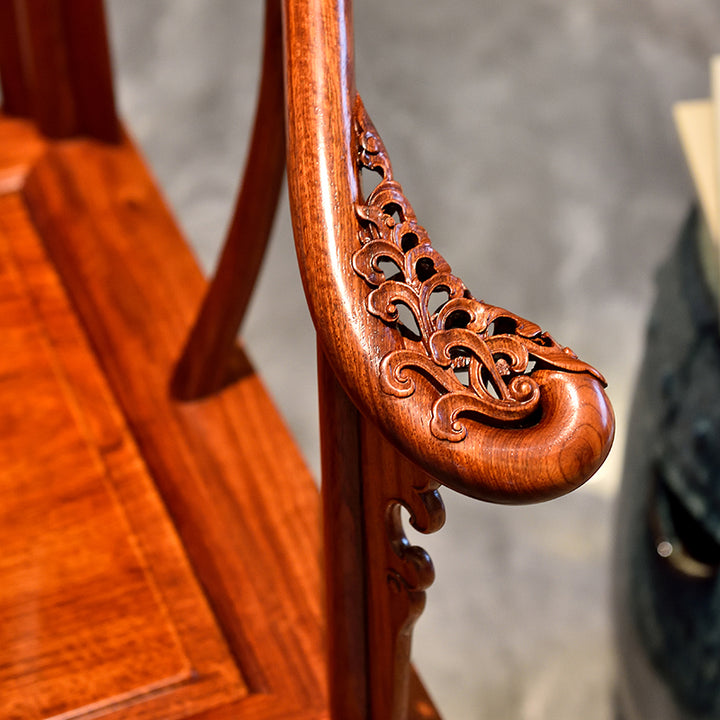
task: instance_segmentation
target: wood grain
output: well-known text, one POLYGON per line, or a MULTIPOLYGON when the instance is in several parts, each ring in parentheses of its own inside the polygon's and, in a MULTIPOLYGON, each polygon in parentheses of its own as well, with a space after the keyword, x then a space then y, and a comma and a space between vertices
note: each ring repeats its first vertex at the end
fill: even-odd
POLYGON ((425 606, 427 589, 435 579, 432 560, 422 548, 410 544, 404 532, 402 513, 403 508, 409 512, 411 525, 417 530, 426 533, 437 532, 445 522, 444 506, 437 490, 439 483, 405 458, 383 437, 372 423, 363 419, 360 426, 361 466, 363 481, 363 514, 365 557, 368 654, 370 659, 368 668, 370 717, 374 720, 405 720, 408 716, 411 682, 410 664, 412 631, 425 606))
POLYGON ((48 137, 61 138, 83 133, 113 143, 119 139, 119 126, 116 116, 106 27, 102 0, 74 0, 68 3, 61 0, 16 0, 14 4, 16 15, 17 41, 12 48, 12 61, 6 61, 14 97, 28 95, 27 106, 23 98, 20 102, 20 110, 33 118, 39 129, 48 137), (25 79, 21 90, 18 76, 25 79), (18 60, 22 67, 22 73, 17 68, 18 60))
POLYGON ((318 345, 318 378, 322 472, 323 523, 325 582, 325 604, 328 627, 327 647, 329 700, 332 718, 343 718, 347 720, 368 720, 372 717, 368 694, 370 681, 368 635, 367 584, 363 484, 360 437, 361 420, 355 407, 339 384, 324 355, 323 349, 318 345))
MULTIPOLYGON (((104 370, 114 379, 113 397, 126 417, 157 485, 164 490, 164 497, 248 689, 244 698, 223 702, 197 715, 212 720, 240 716, 251 718, 327 718, 319 553, 319 508, 316 488, 269 398, 249 363, 241 380, 216 397, 194 403, 177 403, 168 394, 167 378, 205 286, 197 267, 132 146, 115 148, 81 140, 47 145, 19 120, 0 122, 0 137, 26 139, 6 155, 14 186, 21 187, 35 223, 57 264, 74 307, 104 370)), ((134 466, 118 445, 96 387, 83 365, 72 361, 70 380, 74 393, 96 411, 88 414, 88 431, 106 453, 104 462, 123 479, 134 466)), ((152 531, 142 495, 134 495, 130 484, 118 481, 137 535, 152 531)), ((34 244, 15 228, 11 232, 25 278, 45 262, 22 249, 39 246, 33 227, 34 244)), ((432 703, 412 673, 412 718, 437 718, 432 703)), ((50 322, 52 342, 62 348, 73 337, 65 322, 50 322)), ((164 708, 169 719, 178 688, 137 707, 164 708)), ((189 613, 183 624, 193 627, 196 613, 189 613)), ((155 555, 151 565, 167 566, 155 555)), ((36 302, 45 307, 39 287, 36 302)), ((154 717, 150 708, 143 717, 154 717)))
POLYGON ((364 420, 338 382, 322 351, 318 346, 318 376, 323 477, 322 484, 325 561, 326 610, 328 621, 328 670, 331 717, 346 720, 438 720, 440 716, 410 664, 411 630, 424 605, 424 591, 432 578, 432 564, 420 548, 411 548, 405 543, 398 503, 415 509, 416 525, 428 532, 438 530, 444 518, 442 504, 434 490, 438 484, 398 454, 370 423, 364 420), (425 582, 419 582, 418 569, 425 582))
POLYGON ((262 263, 277 207, 285 164, 285 136, 281 9, 280 0, 268 0, 266 4, 265 33, 261 79, 255 118, 244 175, 230 226, 213 279, 209 286, 174 375, 172 386, 174 394, 180 399, 187 400, 209 395, 235 380, 242 369, 242 361, 238 362, 236 337, 244 316, 262 263))
POLYGON ((437 713, 409 664, 412 628, 434 574, 427 554, 409 544, 403 532, 401 506, 418 529, 432 533, 444 520, 437 483, 477 498, 499 502, 533 502, 568 492, 589 477, 608 453, 615 425, 600 375, 530 321, 475 299, 430 242, 392 170, 388 154, 355 89, 350 0, 284 0, 285 116, 283 101, 279 0, 267 1, 263 80, 246 172, 217 276, 210 291, 133 144, 118 130, 101 0, 18 0, 10 40, 16 66, 0 56, 0 66, 22 98, 22 79, 36 130, 50 139, 86 134, 96 139, 46 141, 26 123, 0 120, 0 139, 20 138, 20 151, 0 151, 7 263, 1 267, 0 304, 7 302, 13 357, 0 381, 0 426, 12 499, 2 533, 11 552, 0 564, 11 581, 0 593, 0 609, 21 631, 6 641, 13 654, 36 664, 46 647, 68 661, 49 678, 14 666, 0 681, 13 684, 7 712, 29 718, 76 711, 117 718, 327 718, 338 720, 433 720, 437 713), (327 626, 321 599, 318 495, 302 459, 235 335, 249 299, 275 211, 286 151, 297 253, 308 302, 319 335, 327 626), (25 630, 25 589, 34 603, 51 594, 54 619, 48 633, 25 630), (34 587, 27 576, 28 549, 44 552, 46 566, 62 571, 53 584, 34 587), (66 645, 65 630, 100 647, 107 660, 66 645), (363 193, 362 174, 371 169, 383 176, 375 191, 363 193), (184 550, 208 602, 206 606, 187 570, 184 550), (21 535, 14 532, 15 517, 35 517, 21 535), (400 319, 398 304, 412 311, 417 328, 400 319), (45 519, 53 540, 45 540, 34 512, 45 519), (176 538, 159 504, 150 477, 177 531, 176 538), (45 491, 41 479, 55 474, 61 479, 45 491), (431 309, 436 290, 449 296, 431 309), (19 706, 33 686, 32 707, 19 706), (38 389, 14 400, 31 383, 38 389), (286 117, 288 147, 281 142, 286 117), (74 585, 65 567, 81 579, 74 585))
POLYGON ((451 328, 454 336, 445 348, 433 347, 433 332, 422 336, 425 357, 421 362, 412 334, 401 328, 396 305, 402 303, 410 308, 431 285, 453 292, 462 286, 458 278, 431 261, 441 259, 415 224, 416 248, 403 248, 400 234, 392 245, 380 232, 381 227, 402 229, 415 219, 398 183, 390 175, 388 162, 373 161, 387 181, 376 206, 361 194, 359 173, 370 155, 385 156, 378 134, 365 126, 353 79, 351 3, 340 0, 299 0, 286 3, 286 31, 288 130, 288 175, 296 247, 308 304, 323 347, 340 382, 358 407, 402 453, 450 488, 480 499, 509 503, 542 501, 572 490, 593 474, 609 451, 614 431, 614 418, 599 375, 534 325, 506 311, 497 312, 499 336, 487 345, 493 323, 463 306, 464 326, 451 328), (418 287, 409 287, 411 274, 419 274, 414 264, 405 271, 405 290, 394 297, 386 286, 371 294, 373 277, 383 276, 378 262, 385 257, 404 265, 420 249, 428 277, 418 277, 418 287), (464 401, 471 393, 447 391, 461 362, 480 362, 478 387, 487 373, 494 375, 495 389, 474 387, 473 404, 464 401), (451 405, 444 432, 437 432, 439 407, 459 398, 464 403, 451 405), (371 257, 359 258, 357 253, 370 247, 370 238, 384 247, 371 257), (412 377, 404 364, 386 366, 414 352, 412 377), (522 354, 542 355, 532 370, 522 354), (512 414, 524 403, 534 410, 524 416, 512 414), (456 336, 463 333, 474 337, 461 344, 456 336), (379 304, 380 291, 386 291, 384 310, 379 304), (485 409, 500 405, 500 415, 485 409), (533 402, 525 403, 526 388, 533 402), (511 336, 520 349, 510 347, 511 336))
POLYGON ((47 259, 17 194, 0 195, 0 322, 5 351, 0 358, 0 480, 5 500, 0 509, 0 618, 0 716, 10 718, 76 717, 92 711, 108 718, 178 718, 247 696, 246 688, 189 567, 175 533, 55 274, 47 259))
POLYGON ((57 144, 38 162, 23 192, 37 227, 61 275, 78 314, 164 500, 252 695, 240 705, 249 718, 325 712, 325 665, 322 640, 323 621, 320 594, 318 493, 301 457, 261 383, 246 360, 244 377, 223 393, 203 401, 182 404, 172 400, 168 387, 171 371, 206 286, 202 276, 136 152, 128 142, 116 149, 83 140, 57 144))

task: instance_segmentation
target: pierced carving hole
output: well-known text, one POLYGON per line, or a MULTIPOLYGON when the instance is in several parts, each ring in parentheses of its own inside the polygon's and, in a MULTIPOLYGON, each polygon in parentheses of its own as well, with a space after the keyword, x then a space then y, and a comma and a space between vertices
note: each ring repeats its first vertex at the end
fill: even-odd
POLYGON ((454 310, 447 318, 445 325, 445 329, 466 328, 471 319, 469 313, 461 310, 454 310))
POLYGON ((495 322, 491 322, 487 327, 486 332, 487 337, 492 336, 495 334, 495 329, 496 327, 495 322))
POLYGON ((428 537, 415 528, 411 520, 412 514, 404 504, 399 502, 395 502, 390 506, 388 520, 390 524, 390 535, 395 553, 400 557, 412 547, 419 547, 428 543, 428 537))
POLYGON ((517 324, 513 319, 504 317, 497 317, 491 325, 494 331, 490 334, 514 334, 517 328, 517 324))
POLYGON ((470 383, 469 368, 466 366, 456 366, 458 367, 453 367, 453 371, 456 377, 465 387, 469 387, 470 383))
POLYGON ((433 260, 426 257, 421 257, 416 264, 415 269, 418 279, 423 282, 433 276, 436 272, 433 260))
POLYGON ((402 235, 401 241, 401 246, 403 251, 407 252, 419 244, 419 239, 415 233, 409 232, 402 235))
POLYGON ((417 342, 421 341, 421 333, 415 316, 409 308, 403 304, 399 303, 397 306, 398 312, 398 317, 397 324, 403 336, 417 342))
POLYGON ((526 368, 523 374, 529 375, 535 370, 537 363, 535 360, 530 359, 526 368))
POLYGON ((391 259, 387 257, 381 257, 377 263, 377 267, 383 274, 386 280, 403 280, 404 278, 401 268, 391 259))
POLYGON ((366 200, 384 178, 382 171, 377 168, 369 168, 365 166, 361 166, 360 173, 361 192, 366 200))
POLYGON ((501 399, 501 395, 490 375, 484 367, 481 374, 482 383, 485 389, 493 398, 498 400, 501 399))
POLYGON ((449 291, 443 287, 439 287, 432 292, 428 300, 428 311, 432 314, 437 313, 450 299, 449 291))
POLYGON ((394 219, 396 223, 402 222, 404 218, 403 217, 402 208, 398 204, 394 203, 387 203, 383 208, 383 212, 394 219))

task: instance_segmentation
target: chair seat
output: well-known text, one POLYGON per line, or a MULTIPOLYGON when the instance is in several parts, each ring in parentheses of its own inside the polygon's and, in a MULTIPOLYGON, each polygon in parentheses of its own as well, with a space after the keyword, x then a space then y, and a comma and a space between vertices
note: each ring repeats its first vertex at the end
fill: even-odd
MULTIPOLYGON (((184 404, 172 399, 167 382, 205 290, 205 281, 131 140, 114 147, 84 139, 46 143, 24 122, 3 117, 0 121, 0 308, 5 350, 0 361, 0 484, 8 501, 0 512, 4 552, 0 565, 0 605, 4 642, 0 643, 0 716, 17 718, 72 717, 92 711, 105 718, 327 718, 320 569, 319 494, 300 454, 255 371, 239 346, 234 367, 237 380, 220 394, 184 404)), ((420 684, 413 676, 413 718, 438 717, 420 684)))

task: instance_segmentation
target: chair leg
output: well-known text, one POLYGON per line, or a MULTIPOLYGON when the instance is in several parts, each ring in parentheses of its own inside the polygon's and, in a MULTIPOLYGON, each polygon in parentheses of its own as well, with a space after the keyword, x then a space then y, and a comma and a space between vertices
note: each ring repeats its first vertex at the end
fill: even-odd
POLYGON ((233 362, 236 351, 236 337, 248 306, 264 255, 276 212, 285 164, 285 133, 281 9, 280 0, 267 0, 262 74, 253 131, 243 179, 232 220, 217 269, 175 371, 171 390, 178 399, 191 400, 211 394, 239 377, 233 362))
POLYGON ((425 607, 426 590, 434 581, 434 569, 431 559, 421 547, 411 545, 403 532, 402 507, 409 511, 411 525, 420 532, 431 533, 440 529, 445 521, 444 507, 438 491, 439 483, 404 457, 385 439, 370 421, 361 419, 361 464, 364 490, 363 507, 365 536, 368 616, 369 694, 372 720, 404 720, 408 717, 410 681, 411 677, 410 654, 413 627, 425 607))
POLYGON ((422 532, 434 532, 442 527, 445 517, 437 482, 399 454, 369 421, 363 418, 342 389, 320 348, 318 352, 320 405, 323 504, 330 699, 332 720, 406 720, 410 717, 438 718, 428 698, 423 701, 421 711, 409 700, 412 677, 410 654, 412 629, 425 604, 425 591, 435 578, 431 560, 422 548, 410 545, 402 528, 401 507, 409 509, 411 525, 422 532))
POLYGON ((318 345, 318 383, 320 412, 324 557, 326 595, 328 675, 331 720, 369 720, 367 622, 363 503, 363 486, 361 473, 360 414, 339 384, 322 351, 318 345))

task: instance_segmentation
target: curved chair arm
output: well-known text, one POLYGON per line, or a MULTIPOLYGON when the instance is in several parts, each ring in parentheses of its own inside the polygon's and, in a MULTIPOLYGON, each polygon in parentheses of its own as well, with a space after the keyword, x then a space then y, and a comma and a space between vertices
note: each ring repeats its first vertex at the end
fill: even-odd
POLYGON ((442 483, 471 497, 503 503, 533 502, 564 494, 587 480, 605 459, 613 438, 614 420, 602 376, 534 324, 504 310, 475 299, 430 242, 393 175, 388 155, 355 90, 350 10, 345 0, 306 0, 285 3, 286 34, 289 184, 297 252, 307 299, 324 352, 343 386, 358 407, 400 451, 442 483), (381 182, 365 196, 361 177, 366 171, 378 173, 381 182))

